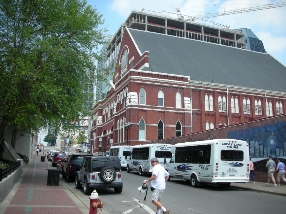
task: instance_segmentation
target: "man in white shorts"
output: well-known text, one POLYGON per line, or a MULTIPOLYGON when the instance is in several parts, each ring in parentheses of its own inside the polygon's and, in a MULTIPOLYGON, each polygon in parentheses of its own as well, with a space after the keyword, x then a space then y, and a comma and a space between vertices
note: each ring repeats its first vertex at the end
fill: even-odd
POLYGON ((161 214, 161 210, 163 214, 169 214, 170 212, 170 210, 166 210, 166 208, 162 206, 160 200, 162 197, 162 195, 166 187, 166 181, 167 181, 169 177, 169 173, 165 170, 163 166, 160 165, 158 159, 156 158, 152 158, 151 160, 151 164, 153 167, 152 172, 152 176, 148 179, 143 181, 144 185, 145 184, 150 181, 151 181, 151 188, 155 188, 152 193, 152 203, 157 207, 157 211, 156 214, 161 214))

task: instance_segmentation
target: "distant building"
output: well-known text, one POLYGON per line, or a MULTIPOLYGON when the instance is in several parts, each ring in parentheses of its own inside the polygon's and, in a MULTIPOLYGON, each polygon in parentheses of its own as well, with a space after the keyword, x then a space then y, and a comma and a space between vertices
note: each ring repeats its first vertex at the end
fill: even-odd
POLYGON ((249 50, 265 53, 266 53, 263 43, 250 29, 244 28, 240 28, 242 29, 238 29, 245 35, 244 37, 246 44, 246 49, 249 50))
POLYGON ((195 23, 139 12, 133 11, 107 47, 106 52, 107 61, 111 57, 115 59, 115 73, 112 84, 104 99, 100 100, 93 108, 93 114, 90 138, 92 152, 107 152, 111 145, 132 145, 148 143, 155 140, 175 137, 245 122, 264 117, 283 114, 286 103, 286 68, 269 54, 247 50, 245 36, 242 31, 227 29, 216 28, 195 23))

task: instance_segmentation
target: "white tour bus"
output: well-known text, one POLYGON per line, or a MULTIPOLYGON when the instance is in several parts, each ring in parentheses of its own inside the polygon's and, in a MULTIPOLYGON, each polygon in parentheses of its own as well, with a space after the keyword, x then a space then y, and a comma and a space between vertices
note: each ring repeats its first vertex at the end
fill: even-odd
POLYGON ((141 175, 152 172, 152 166, 150 162, 151 159, 156 157, 159 161, 159 163, 163 165, 169 162, 172 156, 171 147, 172 149, 173 145, 167 144, 146 144, 144 145, 139 145, 133 146, 132 151, 132 155, 127 165, 127 172, 134 171, 138 171, 140 176, 141 175))
POLYGON ((169 172, 171 178, 182 179, 187 181, 191 181, 191 186, 195 187, 200 183, 210 183, 217 184, 221 186, 228 186, 232 183, 237 182, 249 182, 249 147, 246 141, 230 139, 216 139, 212 140, 200 141, 194 142, 178 143, 174 145, 172 150, 173 156, 169 163, 165 165, 165 169, 169 172))
POLYGON ((132 146, 112 146, 111 148, 110 146, 109 155, 112 156, 118 156, 120 158, 121 162, 121 168, 125 168, 126 170, 127 164, 127 159, 130 159, 131 154, 132 150, 132 146))

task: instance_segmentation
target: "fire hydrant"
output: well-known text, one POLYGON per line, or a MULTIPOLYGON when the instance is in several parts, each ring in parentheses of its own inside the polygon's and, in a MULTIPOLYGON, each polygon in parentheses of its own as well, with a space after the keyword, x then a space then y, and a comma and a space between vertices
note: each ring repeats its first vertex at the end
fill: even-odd
POLYGON ((96 190, 94 190, 91 194, 89 198, 90 200, 90 210, 89 214, 97 214, 97 212, 98 208, 102 208, 103 207, 103 203, 101 201, 98 196, 98 194, 96 190))

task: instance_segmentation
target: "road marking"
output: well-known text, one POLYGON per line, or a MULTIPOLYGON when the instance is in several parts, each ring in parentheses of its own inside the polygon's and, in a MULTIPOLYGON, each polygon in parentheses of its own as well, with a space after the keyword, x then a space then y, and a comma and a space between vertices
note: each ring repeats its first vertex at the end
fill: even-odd
POLYGON ((203 212, 190 208, 187 209, 200 213, 204 213, 203 212))
POLYGON ((140 206, 140 207, 144 209, 150 214, 156 214, 153 210, 146 205, 140 202, 140 200, 133 198, 133 200, 137 202, 140 206))

